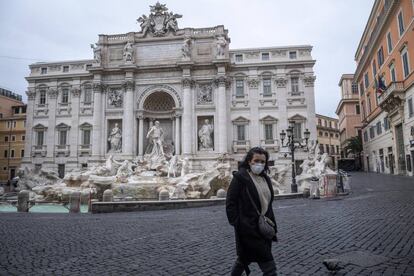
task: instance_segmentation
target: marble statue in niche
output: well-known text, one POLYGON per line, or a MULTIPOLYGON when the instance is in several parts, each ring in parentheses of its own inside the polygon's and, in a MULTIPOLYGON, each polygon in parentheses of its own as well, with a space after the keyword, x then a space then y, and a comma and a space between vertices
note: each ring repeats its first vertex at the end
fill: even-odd
POLYGON ((211 124, 209 119, 204 119, 204 121, 203 125, 199 128, 198 132, 199 146, 199 150, 212 150, 214 146, 214 137, 213 135, 214 131, 214 127, 212 123, 211 124))
POLYGON ((118 123, 115 123, 115 124, 111 131, 110 132, 108 139, 109 144, 109 148, 108 152, 111 153, 118 153, 122 151, 122 134, 121 130, 118 126, 118 123))

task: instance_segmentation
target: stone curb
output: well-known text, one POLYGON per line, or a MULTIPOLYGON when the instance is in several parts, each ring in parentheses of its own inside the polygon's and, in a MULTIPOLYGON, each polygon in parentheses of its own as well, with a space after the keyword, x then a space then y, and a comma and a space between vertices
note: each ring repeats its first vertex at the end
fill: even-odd
MULTIPOLYGON (((124 212, 144 211, 167 210, 187 208, 207 207, 210 206, 224 205, 226 200, 225 197, 221 199, 209 199, 187 200, 179 200, 157 201, 138 201, 116 202, 93 202, 92 205, 91 212, 94 214, 101 213, 124 212)), ((273 199, 278 200, 297 198, 302 198, 304 194, 300 193, 295 193, 291 194, 281 195, 276 195, 273 199)))

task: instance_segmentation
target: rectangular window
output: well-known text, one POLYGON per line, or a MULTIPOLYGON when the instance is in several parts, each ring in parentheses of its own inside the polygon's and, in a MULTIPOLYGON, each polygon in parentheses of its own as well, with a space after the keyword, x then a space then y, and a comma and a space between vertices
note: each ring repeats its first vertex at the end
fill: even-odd
POLYGON ((360 90, 360 95, 363 95, 364 93, 364 86, 362 82, 361 82, 359 86, 360 90))
POLYGON ((407 47, 403 47, 405 48, 401 51, 401 57, 403 65, 404 77, 405 78, 409 75, 410 71, 408 56, 408 54, 407 47))
POLYGON ((22 149, 21 152, 21 156, 23 159, 24 155, 24 149, 22 149))
POLYGON ((370 139, 373 139, 375 136, 375 130, 374 126, 371 126, 369 130, 370 134, 370 139))
POLYGON ((296 59, 297 57, 297 52, 295 51, 290 51, 289 54, 289 58, 292 59, 296 59))
POLYGON ((25 141, 25 135, 22 135, 21 138, 22 141, 25 141))
POLYGON ((47 74, 47 68, 41 68, 41 74, 47 74))
POLYGON ((244 97, 244 81, 242 80, 236 80, 236 97, 244 97))
POLYGON ((339 154, 339 146, 336 146, 336 153, 339 154))
POLYGON ((264 125, 265 135, 265 140, 271 140, 272 143, 273 141, 273 124, 266 124, 264 125))
POLYGON ((8 151, 6 149, 4 152, 4 158, 7 158, 8 156, 8 151))
POLYGON ((364 142, 368 142, 368 134, 366 130, 364 133, 364 142))
POLYGON ((66 103, 64 104, 68 103, 69 91, 69 89, 65 88, 61 90, 63 91, 62 92, 61 103, 66 103))
POLYGON ((329 156, 330 153, 330 150, 329 145, 326 145, 326 152, 329 156))
POLYGON ((13 149, 11 149, 10 153, 10 157, 13 158, 15 157, 15 150, 13 149))
POLYGON ((384 130, 387 131, 389 128, 389 124, 388 117, 385 117, 383 121, 384 126, 384 130))
POLYGON ((410 119, 414 114, 413 98, 409 98, 407 102, 408 108, 408 115, 410 119))
POLYGON ((15 121, 13 121, 13 128, 16 128, 17 124, 17 122, 15 121))
POLYGON ((371 99, 369 94, 367 99, 368 101, 367 100, 368 108, 367 106, 368 109, 368 113, 370 114, 372 112, 371 99))
POLYGON ((269 60, 270 58, 270 57, 269 53, 262 53, 261 57, 263 61, 264 60, 265 62, 265 60, 269 60))
POLYGON ((394 63, 393 63, 389 65, 389 67, 391 79, 392 82, 396 82, 396 75, 394 63))
POLYGON ((373 59, 372 65, 373 79, 375 79, 375 76, 377 72, 376 63, 375 59, 374 61, 373 59))
POLYGON ((271 96, 272 93, 271 88, 271 78, 264 78, 263 81, 263 95, 266 96, 271 96))
POLYGON ((38 131, 37 134, 37 138, 36 145, 39 146, 43 146, 44 142, 44 131, 38 131))
POLYGON ((387 39, 388 53, 392 53, 391 52, 393 48, 392 40, 391 35, 391 34, 389 31, 387 34, 387 39))
POLYGON ((237 125, 237 140, 239 141, 243 141, 247 140, 245 138, 245 125, 237 125))
POLYGON ((84 131, 83 129, 83 145, 90 145, 90 137, 91 131, 89 129, 85 129, 84 131))
POLYGON ((59 131, 59 145, 64 146, 62 145, 66 145, 67 132, 66 130, 63 130, 59 131))
POLYGON ((378 66, 381 67, 384 62, 384 58, 383 47, 381 46, 377 53, 378 62, 378 66))
POLYGON ((92 101, 92 89, 90 87, 86 87, 88 88, 85 88, 84 93, 85 94, 84 97, 84 103, 86 104, 90 104, 92 101))
POLYGON ((69 66, 63 66, 63 72, 69 72, 69 66))
POLYGON ((40 93, 39 99, 39 103, 40 105, 44 105, 46 102, 46 92, 45 90, 41 90, 40 93))
POLYGON ((11 136, 11 141, 16 141, 16 136, 14 135, 11 136))
POLYGON ((299 93, 299 78, 297 77, 292 77, 291 80, 291 84, 292 94, 296 94, 299 93))
POLYGON ((5 142, 8 142, 9 140, 9 136, 5 136, 4 139, 5 142))
POLYGON ((301 140, 302 138, 302 124, 298 122, 295 122, 294 124, 293 133, 295 140, 301 140))
POLYGON ((7 121, 7 128, 11 128, 11 122, 9 121, 7 121))
POLYGON ((402 33, 403 35, 405 29, 404 28, 404 24, 402 11, 400 11, 398 15, 398 21, 399 35, 402 36, 402 33))
POLYGON ((368 73, 365 73, 364 78, 365 85, 365 89, 368 89, 369 85, 369 78, 368 73))
POLYGON ((376 125, 377 131, 377 135, 383 134, 382 133, 382 128, 381 121, 379 121, 379 123, 378 121, 376 125))
POLYGON ((358 94, 358 85, 356 83, 352 83, 352 93, 354 94, 358 94))
POLYGON ((355 106, 356 110, 356 114, 360 114, 360 105, 358 104, 355 106))
POLYGON ((238 62, 242 62, 243 60, 243 55, 241 54, 236 54, 235 57, 235 61, 238 62))

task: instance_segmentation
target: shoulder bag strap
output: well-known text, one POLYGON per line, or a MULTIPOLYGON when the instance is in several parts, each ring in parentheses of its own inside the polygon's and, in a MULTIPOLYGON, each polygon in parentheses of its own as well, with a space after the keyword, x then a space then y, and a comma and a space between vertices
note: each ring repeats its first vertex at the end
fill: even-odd
POLYGON ((246 185, 246 190, 249 198, 251 202, 259 216, 261 216, 261 213, 259 211, 250 194, 248 187, 246 185))

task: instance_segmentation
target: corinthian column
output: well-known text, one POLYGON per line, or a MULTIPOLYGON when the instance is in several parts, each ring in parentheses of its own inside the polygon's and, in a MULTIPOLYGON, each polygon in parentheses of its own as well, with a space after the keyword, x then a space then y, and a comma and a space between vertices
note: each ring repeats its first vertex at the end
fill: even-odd
POLYGON ((179 155, 180 153, 180 147, 181 143, 180 138, 180 119, 179 115, 176 115, 175 120, 175 155, 179 155))
POLYGON ((230 85, 229 84, 229 80, 225 76, 221 76, 216 78, 215 82, 218 88, 217 103, 217 120, 218 140, 217 138, 218 144, 217 149, 219 153, 227 153, 227 131, 228 127, 227 125, 228 121, 226 109, 227 107, 226 86, 230 85))
POLYGON ((193 131, 192 118, 192 101, 191 88, 194 82, 191 78, 184 78, 182 82, 183 88, 183 104, 182 127, 182 153, 187 155, 192 153, 193 137, 193 131))
POLYGON ((144 118, 142 114, 141 113, 138 117, 139 121, 138 140, 138 154, 141 158, 143 156, 144 152, 143 144, 144 142, 144 137, 143 133, 144 129, 144 118))
POLYGON ((133 100, 134 82, 131 80, 126 80, 123 85, 125 89, 124 106, 123 114, 122 135, 122 141, 123 155, 127 158, 132 158, 133 154, 133 135, 134 123, 133 104, 133 100))
POLYGON ((102 141, 102 134, 103 136, 102 129, 101 121, 102 105, 102 93, 104 89, 104 86, 100 83, 95 83, 94 86, 93 118, 92 145, 92 156, 98 159, 100 158, 103 153, 101 152, 101 148, 100 141, 102 141))
POLYGON ((22 164, 25 163, 30 163, 31 158, 32 154, 31 152, 32 150, 32 146, 34 142, 33 135, 34 134, 33 129, 33 123, 34 109, 36 102, 35 103, 36 96, 36 92, 34 88, 29 88, 27 92, 26 91, 28 101, 27 105, 26 116, 26 139, 25 143, 24 154, 25 156, 23 157, 22 164))

